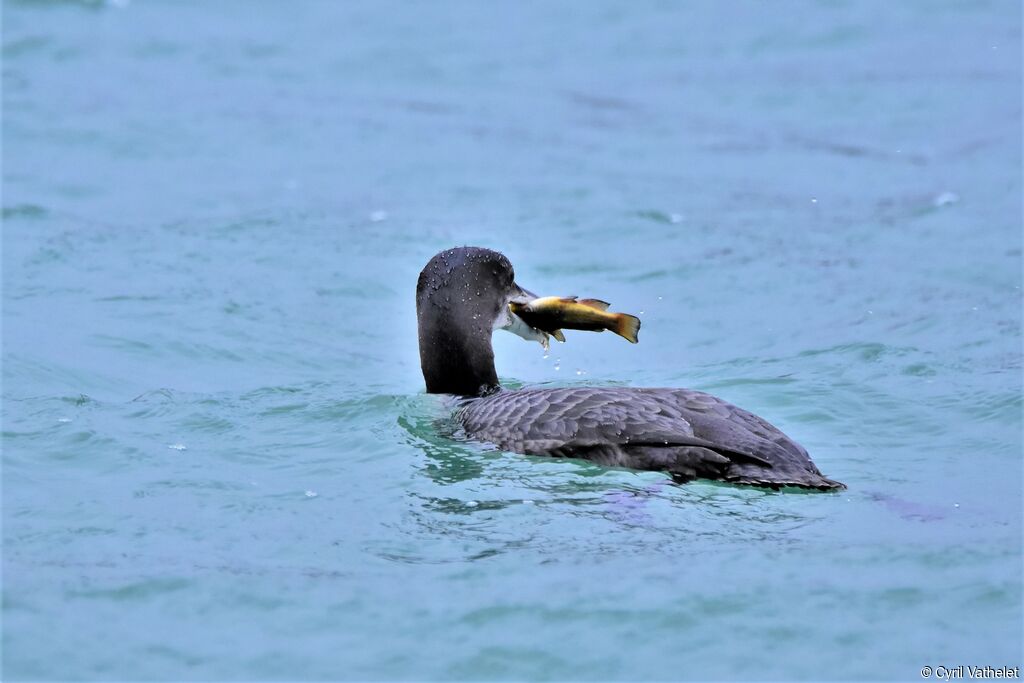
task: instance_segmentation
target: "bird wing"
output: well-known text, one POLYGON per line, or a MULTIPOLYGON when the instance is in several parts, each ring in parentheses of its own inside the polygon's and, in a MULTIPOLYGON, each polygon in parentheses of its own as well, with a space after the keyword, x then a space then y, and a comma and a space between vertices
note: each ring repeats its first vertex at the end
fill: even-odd
POLYGON ((681 480, 699 477, 773 486, 789 484, 827 488, 836 483, 822 477, 804 449, 764 420, 711 395, 687 389, 649 389, 582 387, 504 391, 469 402, 459 415, 468 436, 496 444, 502 449, 528 454, 586 458, 609 465, 668 471, 681 480))

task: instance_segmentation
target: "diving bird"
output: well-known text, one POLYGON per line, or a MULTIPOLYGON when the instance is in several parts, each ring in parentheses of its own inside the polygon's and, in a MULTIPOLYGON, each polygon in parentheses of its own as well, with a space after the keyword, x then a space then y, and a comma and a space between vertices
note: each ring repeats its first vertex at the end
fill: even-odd
POLYGON ((491 338, 493 330, 506 329, 532 340, 541 334, 513 313, 510 304, 525 304, 538 297, 516 284, 512 264, 503 254, 485 248, 461 247, 441 251, 430 260, 419 275, 416 296, 421 367, 428 393, 460 396, 456 417, 470 439, 492 443, 501 449, 524 454, 587 459, 602 465, 668 472, 677 482, 705 479, 777 489, 786 485, 821 490, 843 489, 845 485, 822 475, 804 448, 763 419, 705 392, 679 388, 587 387, 501 389, 496 373, 491 338))

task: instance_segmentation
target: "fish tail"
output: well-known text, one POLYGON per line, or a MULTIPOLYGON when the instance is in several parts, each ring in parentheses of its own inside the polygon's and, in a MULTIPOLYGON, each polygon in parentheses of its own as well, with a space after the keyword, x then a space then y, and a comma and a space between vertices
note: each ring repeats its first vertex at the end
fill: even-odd
POLYGON ((632 343, 638 343, 638 332, 641 324, 639 318, 625 313, 617 313, 615 324, 613 331, 617 334, 623 337, 632 343))

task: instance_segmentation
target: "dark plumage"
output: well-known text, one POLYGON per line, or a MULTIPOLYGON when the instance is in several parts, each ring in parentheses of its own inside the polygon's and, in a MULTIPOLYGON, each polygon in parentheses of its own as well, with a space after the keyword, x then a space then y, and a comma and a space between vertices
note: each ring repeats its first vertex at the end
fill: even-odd
POLYGON ((706 393, 686 389, 654 388, 641 389, 588 387, 505 391, 469 401, 458 413, 467 434, 506 450, 533 455, 585 458, 604 465, 669 472, 678 482, 701 478, 773 487, 792 485, 825 489, 843 487, 837 482, 823 477, 804 449, 763 419, 706 393))
POLYGON ((759 417, 706 393, 686 389, 582 387, 501 391, 494 370, 490 330, 513 325, 507 302, 533 297, 515 283, 511 264, 503 255, 484 249, 466 247, 446 251, 435 256, 420 275, 417 292, 421 362, 429 393, 454 393, 468 397, 456 414, 469 437, 497 445, 501 449, 532 455, 583 458, 605 465, 666 472, 679 482, 699 478, 770 487, 796 486, 826 490, 844 488, 843 484, 824 477, 809 457, 805 449, 759 417))

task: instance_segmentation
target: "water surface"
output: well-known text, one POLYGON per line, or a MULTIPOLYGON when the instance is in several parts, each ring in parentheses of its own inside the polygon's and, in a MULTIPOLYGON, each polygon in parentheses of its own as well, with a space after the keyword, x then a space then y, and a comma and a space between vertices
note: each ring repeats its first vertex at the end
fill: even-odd
POLYGON ((916 679, 922 665, 1021 665, 1021 12, 1019 3, 592 3, 444 4, 121 2, 5 2, 3 13, 3 679, 916 679), (777 493, 703 483, 675 487, 663 476, 519 456, 444 438, 445 402, 423 393, 415 338, 414 289, 417 272, 437 250, 459 244, 490 246, 510 256, 521 284, 541 293, 598 296, 643 317, 638 347, 608 334, 573 333, 549 354, 510 335, 495 335, 498 372, 509 385, 687 386, 712 392, 766 417, 806 446, 824 473, 849 484, 842 494, 777 493))

